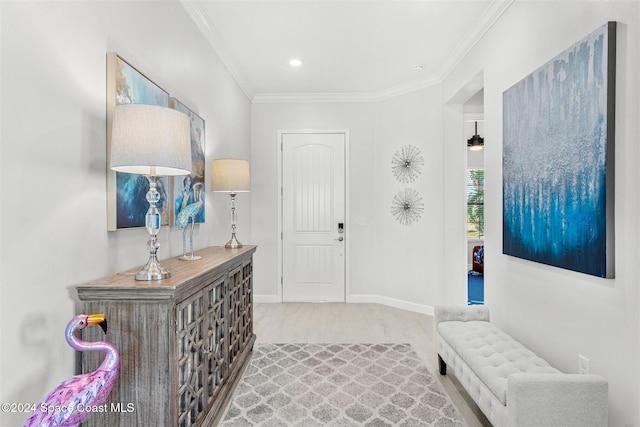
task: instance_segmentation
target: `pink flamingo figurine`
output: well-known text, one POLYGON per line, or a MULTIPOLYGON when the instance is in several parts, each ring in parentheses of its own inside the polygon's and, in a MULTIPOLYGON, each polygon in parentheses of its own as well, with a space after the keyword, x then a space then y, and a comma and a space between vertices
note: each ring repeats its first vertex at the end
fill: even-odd
POLYGON ((68 323, 65 333, 65 337, 68 344, 77 351, 83 351, 98 350, 103 351, 106 355, 103 361, 96 371, 89 373, 77 375, 63 382, 46 396, 40 404, 36 406, 32 414, 23 427, 69 427, 77 425, 90 417, 106 400, 115 382, 120 366, 119 353, 111 343, 105 342, 84 342, 74 335, 76 331, 81 330, 90 325, 100 325, 106 334, 107 328, 105 314, 81 315, 76 316, 68 323))

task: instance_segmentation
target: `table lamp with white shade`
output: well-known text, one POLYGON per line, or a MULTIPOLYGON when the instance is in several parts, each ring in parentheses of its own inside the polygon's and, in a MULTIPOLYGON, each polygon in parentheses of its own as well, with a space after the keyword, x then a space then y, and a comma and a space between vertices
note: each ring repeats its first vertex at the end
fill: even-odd
POLYGON ((110 169, 119 172, 144 175, 149 183, 149 189, 146 195, 149 207, 145 217, 145 226, 150 236, 148 241, 149 259, 145 267, 136 274, 136 280, 159 280, 170 276, 170 272, 164 269, 157 260, 158 243, 157 237, 161 224, 161 216, 156 204, 161 199, 156 187, 156 177, 161 176, 189 175, 192 167, 189 117, 176 110, 159 106, 135 104, 123 104, 115 107, 113 116, 112 131, 110 146, 110 169))
POLYGON ((230 240, 225 244, 225 248, 229 248, 234 249, 243 247, 236 237, 236 223, 237 217, 235 209, 235 198, 238 192, 250 192, 250 168, 248 160, 234 159, 217 159, 212 161, 212 192, 226 192, 230 194, 231 200, 231 207, 230 218, 232 235, 230 240))

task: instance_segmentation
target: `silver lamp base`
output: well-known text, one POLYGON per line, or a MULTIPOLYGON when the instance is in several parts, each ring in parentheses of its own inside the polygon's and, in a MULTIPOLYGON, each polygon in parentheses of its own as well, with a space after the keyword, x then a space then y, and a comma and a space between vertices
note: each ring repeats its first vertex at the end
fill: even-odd
POLYGON ((149 281, 165 279, 170 277, 171 273, 162 267, 157 260, 153 259, 149 259, 149 260, 143 269, 136 273, 135 279, 141 281, 149 281))
POLYGON ((151 175, 145 175, 149 183, 149 189, 146 195, 146 199, 149 203, 149 207, 145 217, 145 227, 149 235, 149 239, 147 243, 147 248, 149 252, 149 258, 144 268, 136 274, 135 279, 141 281, 151 281, 164 279, 170 277, 170 272, 163 268, 157 260, 157 252, 160 246, 157 241, 157 235, 161 227, 160 214, 157 208, 157 203, 160 199, 160 195, 156 188, 157 186, 155 178, 155 174, 151 175))
POLYGON ((231 249, 235 249, 240 248, 243 246, 237 239, 235 235, 235 233, 233 233, 231 239, 225 244, 225 248, 231 249))
POLYGON ((230 213, 231 231, 232 232, 231 239, 225 244, 225 248, 230 249, 234 249, 241 248, 242 244, 237 240, 236 235, 236 223, 237 217, 235 209, 235 201, 236 193, 231 191, 230 195, 231 199, 231 211, 230 213))

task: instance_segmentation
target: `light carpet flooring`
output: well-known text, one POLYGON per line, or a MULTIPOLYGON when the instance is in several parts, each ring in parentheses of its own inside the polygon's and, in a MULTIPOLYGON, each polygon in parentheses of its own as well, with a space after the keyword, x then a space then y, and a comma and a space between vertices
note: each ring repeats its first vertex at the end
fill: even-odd
POLYGON ((468 397, 460 384, 452 375, 442 376, 438 375, 438 363, 434 344, 433 317, 376 304, 312 303, 283 303, 279 304, 254 304, 254 330, 257 336, 257 343, 409 343, 452 400, 468 427, 491 427, 491 425, 474 403, 468 397))

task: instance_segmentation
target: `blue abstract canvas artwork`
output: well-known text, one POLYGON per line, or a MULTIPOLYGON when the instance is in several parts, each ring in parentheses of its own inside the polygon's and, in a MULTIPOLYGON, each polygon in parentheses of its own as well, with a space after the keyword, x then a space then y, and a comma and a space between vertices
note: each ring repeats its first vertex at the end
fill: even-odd
POLYGON ((614 106, 615 84, 615 21, 601 27, 542 66, 503 93, 503 253, 512 256, 600 277, 614 278, 614 181, 614 106))
MULTIPOLYGON (((108 89, 108 103, 115 109, 115 105, 126 104, 136 104, 155 105, 169 107, 169 94, 124 60, 115 53, 108 53, 108 89)), ((148 179, 141 175, 111 172, 115 175, 115 180, 108 178, 108 185, 113 187, 110 191, 108 200, 109 207, 108 229, 113 230, 140 227, 145 227, 145 218, 149 205, 145 197, 149 187, 148 179)), ((157 188, 160 194, 160 201, 156 204, 160 212, 162 225, 168 225, 171 211, 170 198, 168 194, 170 190, 168 177, 156 177, 157 188)), ((112 112, 108 111, 108 115, 112 112)))

